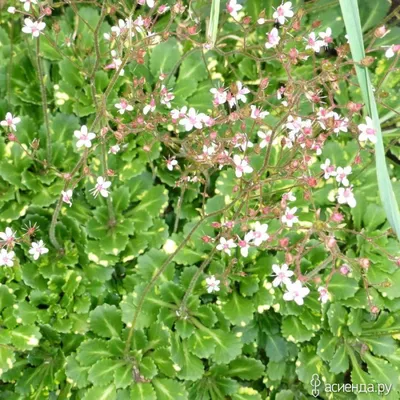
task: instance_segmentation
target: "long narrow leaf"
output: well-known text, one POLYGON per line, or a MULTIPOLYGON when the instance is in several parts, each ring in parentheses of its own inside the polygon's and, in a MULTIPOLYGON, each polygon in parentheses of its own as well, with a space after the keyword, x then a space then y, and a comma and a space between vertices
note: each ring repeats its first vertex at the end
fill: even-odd
POLYGON ((381 200, 388 219, 393 229, 400 240, 400 214, 398 204, 395 197, 387 167, 379 117, 372 86, 367 68, 359 64, 365 56, 358 5, 357 0, 340 0, 340 4, 348 37, 353 60, 357 63, 356 68, 357 77, 361 88, 361 93, 369 115, 371 116, 376 131, 377 141, 375 147, 376 166, 378 183, 381 200))
POLYGON ((210 16, 210 18, 207 35, 209 43, 213 46, 215 45, 218 29, 219 20, 220 6, 220 0, 212 0, 210 16))

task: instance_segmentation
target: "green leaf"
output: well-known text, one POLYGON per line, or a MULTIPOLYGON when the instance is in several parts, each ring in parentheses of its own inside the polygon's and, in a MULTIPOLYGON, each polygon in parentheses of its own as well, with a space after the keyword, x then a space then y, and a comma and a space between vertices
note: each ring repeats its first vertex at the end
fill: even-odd
POLYGON ((190 352, 201 358, 208 358, 214 353, 216 344, 214 340, 206 333, 198 330, 194 330, 193 334, 189 337, 188 342, 188 348, 190 352))
POLYGON ((314 374, 319 374, 322 368, 323 363, 319 356, 315 352, 315 348, 310 346, 306 346, 308 347, 303 348, 299 354, 298 359, 296 363, 297 369, 296 367, 296 372, 300 380, 305 383, 309 384, 314 374))
POLYGON ((114 379, 115 385, 117 389, 121 388, 125 388, 130 385, 133 381, 132 372, 132 365, 128 363, 120 363, 114 370, 114 379))
POLYGON ((182 383, 169 379, 157 379, 152 380, 153 385, 156 395, 157 400, 188 400, 188 395, 182 383))
POLYGON ((266 348, 266 353, 270 360, 276 362, 278 362, 286 358, 287 354, 287 343, 281 336, 277 335, 268 335, 267 337, 266 348))
POLYGON ((297 317, 293 316, 289 316, 284 318, 281 329, 282 330, 282 334, 288 341, 297 342, 303 342, 309 340, 313 336, 313 332, 307 329, 303 324, 297 317))
POLYGON ((8 286, 1 284, 0 285, 0 311, 4 309, 6 307, 12 306, 13 305, 15 301, 15 297, 12 293, 12 292, 8 286))
POLYGON ((42 336, 38 327, 34 326, 21 326, 16 328, 11 331, 11 341, 14 346, 19 350, 32 350, 36 345, 37 347, 42 336))
POLYGON ((3 373, 13 367, 16 360, 14 351, 10 348, 8 348, 4 346, 0 346, 0 368, 2 372, 3 373))
POLYGON ((255 380, 260 378, 263 374, 264 370, 264 366, 261 361, 249 357, 241 356, 236 359, 229 364, 229 369, 228 374, 229 376, 238 377, 245 380, 255 380))
POLYGON ((225 317, 229 319, 231 323, 235 325, 246 324, 251 321, 254 311, 254 305, 252 301, 241 296, 238 292, 233 292, 230 299, 222 306, 221 310, 225 316, 225 317))
POLYGON ((92 366, 89 371, 89 376, 88 374, 89 379, 93 384, 97 386, 101 386, 109 384, 114 378, 114 371, 119 365, 120 367, 120 362, 115 360, 107 359, 102 359, 92 366))
POLYGON ((220 330, 214 330, 208 332, 216 344, 215 348, 215 352, 212 358, 217 364, 221 364, 228 363, 239 355, 241 351, 243 345, 240 340, 237 336, 230 332, 224 332, 220 330))
POLYGON ((368 371, 372 377, 376 382, 382 383, 388 385, 393 385, 393 389, 397 388, 399 375, 397 370, 387 361, 383 359, 374 356, 368 352, 362 354, 364 359, 367 363, 368 367, 368 371))
POLYGON ((103 358, 107 358, 112 357, 112 353, 111 353, 108 348, 106 340, 96 339, 89 339, 80 345, 77 351, 77 359, 81 365, 88 366, 92 365, 98 361, 103 358))
POLYGON ((215 44, 218 32, 219 18, 220 8, 220 4, 221 0, 212 0, 211 5, 210 17, 209 24, 207 32, 207 41, 211 44, 212 48, 215 44))
POLYGON ((121 311, 116 308, 116 306, 105 304, 98 307, 90 313, 90 324, 93 331, 100 336, 108 338, 113 337, 119 337, 122 327, 121 315, 121 311))
POLYGON ((318 343, 317 354, 325 361, 330 361, 333 357, 335 353, 336 346, 338 342, 338 337, 334 336, 329 332, 324 332, 321 336, 321 337, 318 343))
POLYGON ((149 383, 136 383, 131 390, 130 395, 130 399, 133 400, 157 400, 157 398, 154 390, 152 385, 149 383))
POLYGON ((116 400, 117 398, 116 390, 114 385, 110 383, 110 385, 103 387, 93 387, 87 391, 85 396, 81 399, 84 400, 116 400))
POLYGON ((151 54, 150 61, 150 69, 153 76, 157 79, 161 73, 168 74, 172 72, 174 67, 181 58, 181 51, 180 46, 175 38, 170 38, 168 41, 158 44, 153 50, 151 54))
POLYGON ((75 385, 79 388, 85 387, 89 384, 88 379, 88 372, 90 368, 89 366, 82 366, 77 362, 75 354, 66 358, 66 365, 65 369, 67 378, 75 385))
POLYGON ((159 215, 163 211, 166 206, 168 202, 168 192, 163 185, 157 185, 152 188, 147 192, 145 194, 141 199, 139 205, 134 208, 133 213, 134 214, 141 211, 146 211, 150 216, 155 217, 159 215))
POLYGON ((345 308, 339 304, 335 303, 330 305, 328 312, 327 311, 329 325, 331 329, 332 334, 338 337, 342 335, 343 330, 346 325, 347 319, 347 312, 345 308))
POLYGON ((333 275, 333 276, 329 283, 328 288, 329 292, 333 295, 335 300, 346 299, 353 296, 359 288, 358 282, 354 279, 337 273, 333 275))
POLYGON ((346 348, 343 345, 338 347, 334 356, 330 362, 330 371, 336 374, 342 373, 346 372, 349 368, 349 358, 346 352, 346 348))
MULTIPOLYGON (((340 4, 345 25, 349 40, 350 47, 353 59, 357 64, 355 65, 358 81, 360 85, 362 96, 369 115, 372 118, 377 140, 375 147, 375 151, 377 178, 381 201, 385 210, 388 220, 400 240, 400 216, 399 207, 393 189, 386 163, 386 157, 381 130, 378 112, 373 89, 367 68, 358 64, 365 58, 365 54, 360 19, 357 0, 340 0, 340 4)), ((365 29, 373 22, 374 12, 370 11, 369 16, 364 26, 365 29)), ((374 9, 382 10, 381 2, 374 2, 374 9)), ((388 5, 388 1, 383 1, 384 6, 388 5)))

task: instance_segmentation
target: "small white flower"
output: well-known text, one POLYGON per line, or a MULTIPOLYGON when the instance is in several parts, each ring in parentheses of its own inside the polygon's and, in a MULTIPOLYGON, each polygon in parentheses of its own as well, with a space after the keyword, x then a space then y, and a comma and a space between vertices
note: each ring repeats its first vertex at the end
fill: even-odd
POLYGON ((292 283, 290 278, 294 275, 294 272, 290 270, 289 269, 287 264, 283 264, 281 268, 278 264, 272 264, 272 269, 274 273, 273 275, 276 276, 276 277, 272 283, 274 287, 278 287, 282 284, 288 285, 292 283))
POLYGON ((268 40, 265 44, 265 46, 267 49, 274 48, 279 44, 280 40, 280 37, 277 28, 273 28, 267 35, 268 36, 268 40))
POLYGON ((246 95, 251 91, 247 88, 243 86, 242 82, 238 81, 236 82, 237 92, 235 95, 236 102, 241 101, 244 103, 248 102, 247 101, 246 95))
POLYGON ((344 188, 342 188, 342 187, 338 189, 338 194, 337 198, 339 204, 347 204, 352 208, 356 207, 356 200, 352 191, 352 187, 344 188))
POLYGON ((327 32, 321 32, 319 33, 319 37, 323 40, 325 47, 328 47, 330 43, 332 43, 333 40, 331 36, 332 36, 332 31, 330 27, 328 27, 326 31, 327 32))
POLYGON ((328 290, 324 287, 319 287, 318 289, 319 295, 320 293, 319 299, 323 304, 327 302, 329 299, 329 294, 328 290))
POLYGON ((217 106, 224 104, 227 100, 227 93, 225 89, 223 88, 213 88, 209 90, 213 95, 214 96, 213 103, 216 107, 217 106))
POLYGON ((62 198, 63 202, 67 203, 71 208, 72 204, 72 200, 73 192, 72 190, 68 190, 66 191, 62 191, 62 198))
POLYGON ((28 34, 32 34, 32 37, 39 37, 39 36, 41 32, 46 26, 45 22, 33 21, 29 18, 24 19, 24 26, 21 31, 28 34))
POLYGON ((269 116, 269 112, 265 111, 262 111, 262 109, 258 108, 254 105, 252 105, 250 106, 251 110, 251 118, 254 119, 264 119, 268 114, 269 116))
POLYGON ((16 238, 16 233, 9 227, 8 226, 5 230, 5 232, 0 232, 0 238, 3 243, 9 246, 13 244, 16 238))
POLYGON ((376 131, 374 127, 372 119, 370 117, 366 117, 366 124, 362 124, 358 125, 358 128, 360 132, 359 139, 360 142, 368 141, 368 140, 375 144, 377 140, 376 133, 376 131))
POLYGON ((323 108, 319 108, 319 110, 317 113, 317 118, 320 125, 322 129, 326 129, 325 121, 333 117, 333 112, 325 109, 323 108))
POLYGON ((233 18, 237 18, 238 16, 237 12, 241 10, 242 8, 242 6, 238 4, 236 0, 228 0, 230 1, 226 4, 226 8, 228 12, 233 18))
POLYGON ((167 168, 169 171, 173 171, 174 168, 177 164, 178 166, 178 162, 175 158, 171 158, 166 161, 167 168))
POLYGON ((23 5, 25 11, 28 12, 29 12, 31 5, 32 4, 37 4, 37 0, 20 0, 20 2, 24 3, 24 7, 23 5))
POLYGON ((296 198, 291 191, 290 192, 283 194, 282 199, 282 200, 287 201, 296 201, 296 198))
POLYGON ((174 109, 170 112, 173 122, 175 122, 179 119, 181 118, 185 118, 187 113, 187 106, 183 106, 180 110, 178 109, 174 109))
POLYGON ((94 133, 90 132, 88 134, 88 130, 86 125, 82 125, 80 130, 76 130, 74 131, 74 135, 78 140, 76 144, 77 147, 80 148, 84 146, 87 148, 90 148, 92 144, 91 142, 96 136, 94 133))
POLYGON ((324 177, 325 179, 329 179, 332 176, 336 176, 337 173, 335 169, 335 166, 331 165, 331 163, 330 159, 326 159, 324 164, 321 164, 321 168, 324 172, 324 177))
POLYGON ((303 124, 301 117, 298 117, 294 118, 293 116, 289 115, 287 120, 286 127, 290 131, 289 136, 291 139, 293 141, 296 134, 297 134, 302 130, 303 124))
POLYGON ((29 250, 29 254, 33 255, 34 260, 36 260, 43 254, 49 253, 48 252, 49 250, 45 247, 44 243, 41 239, 39 242, 32 242, 31 247, 29 250))
POLYGON ((308 37, 309 38, 305 38, 307 44, 305 48, 307 51, 307 49, 311 49, 315 51, 313 52, 319 53, 321 48, 321 47, 325 45, 325 42, 320 40, 318 40, 317 41, 315 32, 311 32, 308 37))
POLYGON ((146 3, 149 8, 153 8, 155 4, 155 1, 153 0, 138 0, 138 4, 143 5, 146 3))
POLYGON ((143 108, 143 112, 145 116, 146 115, 150 112, 154 112, 156 108, 156 103, 153 97, 150 101, 150 103, 143 108))
POLYGON ((104 180, 104 178, 100 176, 100 177, 97 178, 97 182, 95 186, 91 191, 94 197, 96 198, 99 193, 104 197, 108 197, 109 193, 108 189, 111 185, 111 182, 109 181, 104 180))
POLYGON ((253 232, 251 230, 254 245, 258 247, 259 246, 265 241, 269 239, 269 235, 266 233, 268 229, 268 224, 262 224, 258 221, 256 221, 253 232))
POLYGON ((217 292, 220 290, 219 284, 220 286, 220 280, 217 280, 214 275, 213 275, 206 278, 207 290, 208 293, 217 292))
POLYGON ((389 59, 394 57, 396 53, 398 53, 400 50, 400 45, 394 45, 390 46, 381 46, 385 48, 387 47, 387 49, 385 53, 385 57, 389 59))
POLYGON ((302 286, 302 284, 298 279, 297 281, 293 283, 287 284, 286 288, 287 292, 284 293, 283 298, 286 301, 294 301, 299 305, 303 305, 304 303, 304 297, 305 297, 309 294, 310 290, 307 288, 302 286))
POLYGON ((217 246, 216 249, 220 251, 224 251, 226 254, 231 255, 231 250, 232 248, 236 248, 238 246, 234 243, 233 239, 226 240, 223 236, 221 239, 220 237, 220 242, 217 246))
POLYGON ((117 143, 116 145, 111 146, 108 152, 109 154, 111 153, 115 155, 116 154, 120 151, 120 147, 117 143))
POLYGON ((336 181, 340 183, 344 186, 346 187, 349 186, 349 181, 347 177, 349 175, 352 173, 352 168, 349 166, 344 167, 346 168, 339 167, 337 168, 336 173, 336 181))
POLYGON ((273 18, 275 19, 282 25, 284 24, 287 18, 292 18, 294 14, 292 10, 292 3, 290 2, 286 2, 278 7, 273 14, 273 18))
POLYGON ((9 112, 7 112, 5 118, 5 119, 0 122, 0 125, 4 127, 8 127, 15 131, 16 131, 16 125, 21 122, 21 118, 17 117, 15 117, 9 112))
POLYGON ((1 249, 0 252, 0 266, 4 266, 11 267, 14 265, 13 261, 15 254, 13 251, 7 252, 7 250, 3 249, 1 249))
POLYGON ((281 221, 287 225, 289 227, 293 227, 294 222, 295 223, 298 223, 299 221, 298 217, 295 214, 297 210, 297 207, 289 208, 288 206, 285 211, 285 214, 281 217, 281 221))
POLYGON ((251 242, 253 239, 253 232, 251 231, 247 233, 246 232, 244 239, 242 239, 238 238, 238 245, 240 249, 240 252, 243 257, 247 257, 248 255, 248 251, 250 247, 251 242))
POLYGON ((125 99, 121 99, 120 102, 115 104, 115 106, 118 110, 118 111, 122 116, 125 112, 126 111, 131 111, 133 110, 133 106, 128 103, 125 99))
POLYGON ((11 14, 15 14, 16 10, 16 8, 14 7, 8 7, 7 12, 11 14))
POLYGON ((236 167, 235 173, 237 178, 239 178, 243 176, 243 174, 250 173, 254 172, 252 167, 251 167, 246 159, 242 159, 239 155, 234 155, 233 160, 236 167))
POLYGON ((260 148, 265 148, 270 142, 272 134, 272 130, 270 130, 266 132, 266 133, 262 131, 258 131, 257 134, 260 139, 262 139, 260 143, 259 144, 260 148))
POLYGON ((335 112, 333 112, 332 115, 334 119, 334 125, 333 132, 338 134, 340 131, 348 133, 348 118, 343 118, 338 114, 335 112))
POLYGON ((179 124, 184 126, 186 131, 190 131, 191 130, 195 127, 195 128, 200 129, 203 127, 203 118, 204 114, 200 113, 201 114, 197 114, 196 110, 194 108, 190 108, 185 117, 179 121, 179 124))
POLYGON ((174 94, 165 87, 165 85, 162 85, 160 92, 160 103, 166 105, 169 109, 171 106, 171 101, 175 98, 174 94))

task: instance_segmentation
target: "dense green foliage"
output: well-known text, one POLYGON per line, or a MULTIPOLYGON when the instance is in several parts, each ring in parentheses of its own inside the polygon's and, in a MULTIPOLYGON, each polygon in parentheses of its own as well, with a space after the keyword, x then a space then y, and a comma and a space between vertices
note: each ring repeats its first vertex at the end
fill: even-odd
MULTIPOLYGON (((35 20, 51 5, 52 13, 44 18, 46 27, 38 39, 22 33, 23 16, 0 11, 0 120, 9 112, 22 118, 14 133, 4 128, 0 136, 0 233, 10 226, 17 237, 13 267, 0 266, 0 399, 145 400, 269 400, 311 399, 313 374, 328 383, 393 384, 388 400, 400 398, 400 296, 399 243, 380 204, 373 147, 359 143, 357 125, 365 121, 366 111, 349 112, 348 103, 362 102, 346 39, 338 0, 293 1, 294 18, 283 29, 280 50, 265 50, 265 36, 274 26, 272 15, 280 0, 249 0, 241 2, 240 24, 234 21, 221 1, 215 47, 206 44, 211 2, 204 0, 184 1, 182 13, 171 0, 165 14, 133 1, 78 2, 32 2, 35 20), (258 142, 257 129, 278 131, 290 113, 306 117, 331 104, 350 120, 349 133, 327 134, 320 154, 298 145, 283 150, 280 139, 266 148, 255 147, 247 156, 255 172, 239 180, 231 163, 220 169, 217 161, 199 158, 213 133, 220 148, 237 151, 229 141, 237 132, 246 132, 250 141, 258 142), (283 299, 285 288, 273 286, 273 265, 287 263, 310 289, 303 306, 283 299), (257 221, 268 224, 269 240, 242 257, 238 246, 229 255, 216 249, 221 237, 240 238, 257 221), (328 157, 334 166, 352 166, 351 182, 357 207, 336 204, 337 181, 323 179, 320 166, 328 157), (122 19, 141 16, 150 18, 151 37, 138 30, 133 37, 111 43, 104 36, 122 19), (214 117, 215 126, 189 131, 171 121, 170 111, 185 106, 214 117), (212 87, 234 88, 237 81, 249 88, 248 101, 232 109, 213 106, 212 87), (313 31, 325 31, 330 26, 334 43, 318 54, 306 49, 303 38, 313 31), (281 225, 283 193, 294 192, 300 223, 290 228, 281 225), (90 149, 77 148, 74 133, 84 125, 97 136, 90 149), (99 176, 112 182, 109 197, 93 196, 93 189, 99 176), (30 242, 42 240, 50 251, 33 260, 30 242), (260 124, 250 117, 250 103, 270 112, 260 124), (294 47, 308 57, 293 63, 280 57, 294 47), (171 109, 160 101, 163 84, 174 93, 171 109), (209 291, 205 278, 214 276, 220 281, 219 291, 209 291), (134 109, 121 115, 115 106, 125 98, 134 109), (276 91, 284 84, 289 110, 276 98, 276 91), (319 90, 325 104, 313 104, 306 96, 319 90), (330 301, 320 302, 317 287, 326 285, 330 301), (157 111, 144 114, 142 110, 155 96, 157 111), (68 205, 59 194, 73 188, 72 206, 68 205), (111 48, 117 51, 123 65, 112 65, 111 48), (165 161, 173 156, 180 162, 171 172, 165 161), (342 221, 333 221, 331 215, 341 212, 342 221), (118 144, 121 149, 115 154, 108 149, 118 144), (260 17, 268 20, 265 25, 256 23, 260 17), (304 161, 308 150, 312 162, 304 161), (232 229, 225 223, 237 221, 232 229), (342 273, 345 263, 350 272, 342 273)), ((399 26, 380 39, 373 34, 382 23, 396 23, 389 1, 363 0, 360 12, 367 55, 375 57, 367 62, 374 83, 394 193, 400 199, 398 130, 399 74, 393 73, 400 57, 386 58, 384 46, 394 45, 400 36, 399 26)), ((351 399, 378 399, 377 393, 340 393, 330 397, 321 390, 320 398, 351 399)))

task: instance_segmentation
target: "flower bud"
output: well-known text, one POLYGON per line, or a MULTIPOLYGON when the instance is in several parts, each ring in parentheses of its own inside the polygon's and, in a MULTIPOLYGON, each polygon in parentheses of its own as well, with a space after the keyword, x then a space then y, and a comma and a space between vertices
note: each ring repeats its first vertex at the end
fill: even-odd
POLYGON ((247 25, 251 23, 251 18, 249 16, 245 16, 242 21, 243 23, 243 24, 247 25))
POLYGON ((376 314, 378 314, 380 310, 379 309, 377 306, 373 305, 370 309, 371 313, 376 314))
POLYGON ((296 31, 300 30, 301 24, 300 26, 300 22, 301 21, 297 20, 292 24, 293 29, 296 31))
POLYGON ((191 35, 196 35, 197 28, 194 24, 194 26, 188 27, 187 30, 188 34, 191 35))
POLYGON ((361 60, 361 64, 366 67, 370 67, 368 66, 372 65, 375 60, 376 59, 372 56, 366 56, 365 58, 361 60))
POLYGON ((359 264, 361 268, 366 269, 368 269, 370 265, 370 261, 366 258, 360 258, 359 260, 359 264))
POLYGON ((292 254, 287 252, 286 254, 285 252, 285 260, 286 264, 291 264, 293 262, 294 258, 292 254))
POLYGON ((52 15, 52 11, 50 7, 46 7, 45 9, 44 7, 44 11, 43 9, 45 15, 48 16, 52 15))
POLYGON ((334 237, 329 237, 326 244, 329 249, 331 249, 335 247, 336 245, 336 241, 334 237))
POLYGON ((212 242, 212 238, 210 236, 206 235, 204 235, 203 237, 202 235, 202 240, 204 243, 208 243, 212 242))
POLYGON ((279 245, 284 248, 286 248, 287 247, 289 243, 289 239, 286 237, 287 238, 283 238, 279 240, 279 245))
POLYGON ((344 218, 343 214, 340 213, 335 211, 332 215, 331 218, 332 221, 335 222, 339 223, 343 221, 344 219, 344 218))
POLYGON ((347 108, 350 112, 355 113, 359 112, 363 106, 361 103, 358 103, 350 102, 347 104, 347 108))
POLYGON ((390 31, 384 25, 379 27, 374 31, 374 36, 377 38, 382 38, 387 35, 390 31))
POLYGON ((8 136, 8 140, 12 142, 17 141, 17 138, 15 134, 13 133, 9 133, 8 136))
POLYGON ((347 275, 349 274, 350 270, 349 266, 347 264, 343 264, 340 268, 339 270, 341 274, 346 276, 347 275))
POLYGON ((108 177, 109 176, 115 176, 115 171, 111 169, 107 169, 106 173, 108 177))
POLYGON ((214 228, 219 229, 221 226, 222 225, 218 222, 212 222, 211 226, 214 228))

